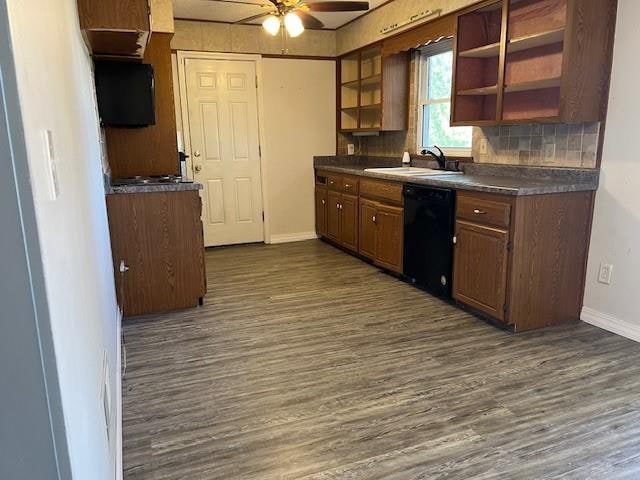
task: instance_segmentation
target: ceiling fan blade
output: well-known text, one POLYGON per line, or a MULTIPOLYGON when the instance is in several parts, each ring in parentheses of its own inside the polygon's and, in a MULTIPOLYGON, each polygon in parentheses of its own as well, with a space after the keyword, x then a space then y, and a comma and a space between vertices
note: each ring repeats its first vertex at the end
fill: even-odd
POLYGON ((332 12, 355 11, 365 11, 369 9, 369 2, 365 1, 320 1, 318 2, 308 3, 307 5, 310 11, 319 12, 332 12))
POLYGON ((305 28, 314 29, 320 29, 324 27, 323 23, 315 17, 301 10, 296 10, 295 12, 298 16, 302 22, 305 28))
POLYGON ((272 14, 272 12, 265 12, 255 15, 233 22, 235 24, 242 24, 247 23, 272 14))

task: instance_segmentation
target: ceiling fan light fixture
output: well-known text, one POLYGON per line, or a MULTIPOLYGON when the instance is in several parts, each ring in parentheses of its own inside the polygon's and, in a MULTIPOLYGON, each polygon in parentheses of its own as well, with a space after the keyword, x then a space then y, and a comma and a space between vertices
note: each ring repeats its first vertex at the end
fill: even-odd
POLYGON ((270 35, 275 36, 277 35, 280 29, 281 25, 280 19, 274 15, 270 15, 263 21, 262 26, 270 35))
POLYGON ((288 12, 284 17, 284 24, 287 31, 290 37, 296 37, 303 33, 304 29, 303 23, 299 17, 293 12, 288 12))

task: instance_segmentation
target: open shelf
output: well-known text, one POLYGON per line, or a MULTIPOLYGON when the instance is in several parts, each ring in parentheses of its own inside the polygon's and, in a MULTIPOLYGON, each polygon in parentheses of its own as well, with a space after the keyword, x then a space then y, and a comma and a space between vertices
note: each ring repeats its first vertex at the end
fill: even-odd
POLYGON ((513 53, 529 49, 562 42, 564 41, 565 28, 556 29, 533 34, 522 37, 511 39, 508 44, 507 51, 509 53, 513 53))
POLYGON ((561 77, 554 77, 556 78, 551 78, 531 81, 508 85, 505 85, 504 93, 522 92, 524 91, 539 90, 557 87, 561 85, 561 77))
POLYGON ((492 85, 494 86, 489 86, 485 87, 470 89, 459 91, 458 90, 457 95, 462 96, 472 96, 493 95, 497 95, 497 85, 492 85))
POLYGON ((379 103, 375 103, 377 104, 371 104, 361 105, 360 108, 364 110, 366 109, 371 110, 375 109, 379 109, 383 106, 379 103))
POLYGON ((567 16, 567 0, 510 0, 510 4, 508 20, 508 28, 509 40, 523 38, 550 31, 562 29, 566 26, 567 16))
POLYGON ((367 77, 361 79, 361 86, 364 87, 374 86, 378 86, 381 84, 381 80, 382 80, 381 74, 376 74, 371 76, 367 77))
POLYGON ((459 57, 470 58, 482 58, 497 57, 500 53, 500 41, 492 44, 486 45, 463 51, 459 52, 459 57))

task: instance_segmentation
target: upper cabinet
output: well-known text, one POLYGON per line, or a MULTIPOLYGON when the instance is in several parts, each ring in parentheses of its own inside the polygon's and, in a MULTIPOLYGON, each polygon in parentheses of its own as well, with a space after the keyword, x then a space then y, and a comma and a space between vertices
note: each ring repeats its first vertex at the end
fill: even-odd
POLYGON ((151 32, 173 33, 173 10, 171 0, 78 0, 78 8, 80 25, 85 41, 94 57, 110 57, 142 59, 149 40, 151 32))
POLYGON ((616 12, 616 0, 490 0, 463 11, 456 18, 454 81, 452 94, 453 104, 451 121, 453 125, 487 125, 499 123, 538 122, 558 122, 571 123, 603 120, 606 112, 616 12))
POLYGON ((407 126, 408 86, 408 74, 409 58, 406 52, 383 57, 381 47, 374 46, 344 56, 339 59, 338 75, 339 129, 344 132, 405 130, 407 126))

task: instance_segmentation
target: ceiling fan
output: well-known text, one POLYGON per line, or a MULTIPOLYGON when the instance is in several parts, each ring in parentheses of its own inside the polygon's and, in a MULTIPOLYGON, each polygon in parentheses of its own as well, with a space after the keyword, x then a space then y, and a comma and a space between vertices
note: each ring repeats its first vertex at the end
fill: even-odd
POLYGON ((233 23, 244 24, 266 17, 262 23, 263 28, 271 35, 276 36, 280 31, 282 24, 290 37, 297 37, 307 28, 318 29, 324 27, 323 23, 309 12, 342 12, 365 11, 369 9, 369 1, 320 1, 308 3, 304 0, 268 0, 268 3, 257 3, 240 0, 209 0, 221 3, 228 3, 244 5, 252 5, 262 8, 263 12, 240 20, 233 23))

